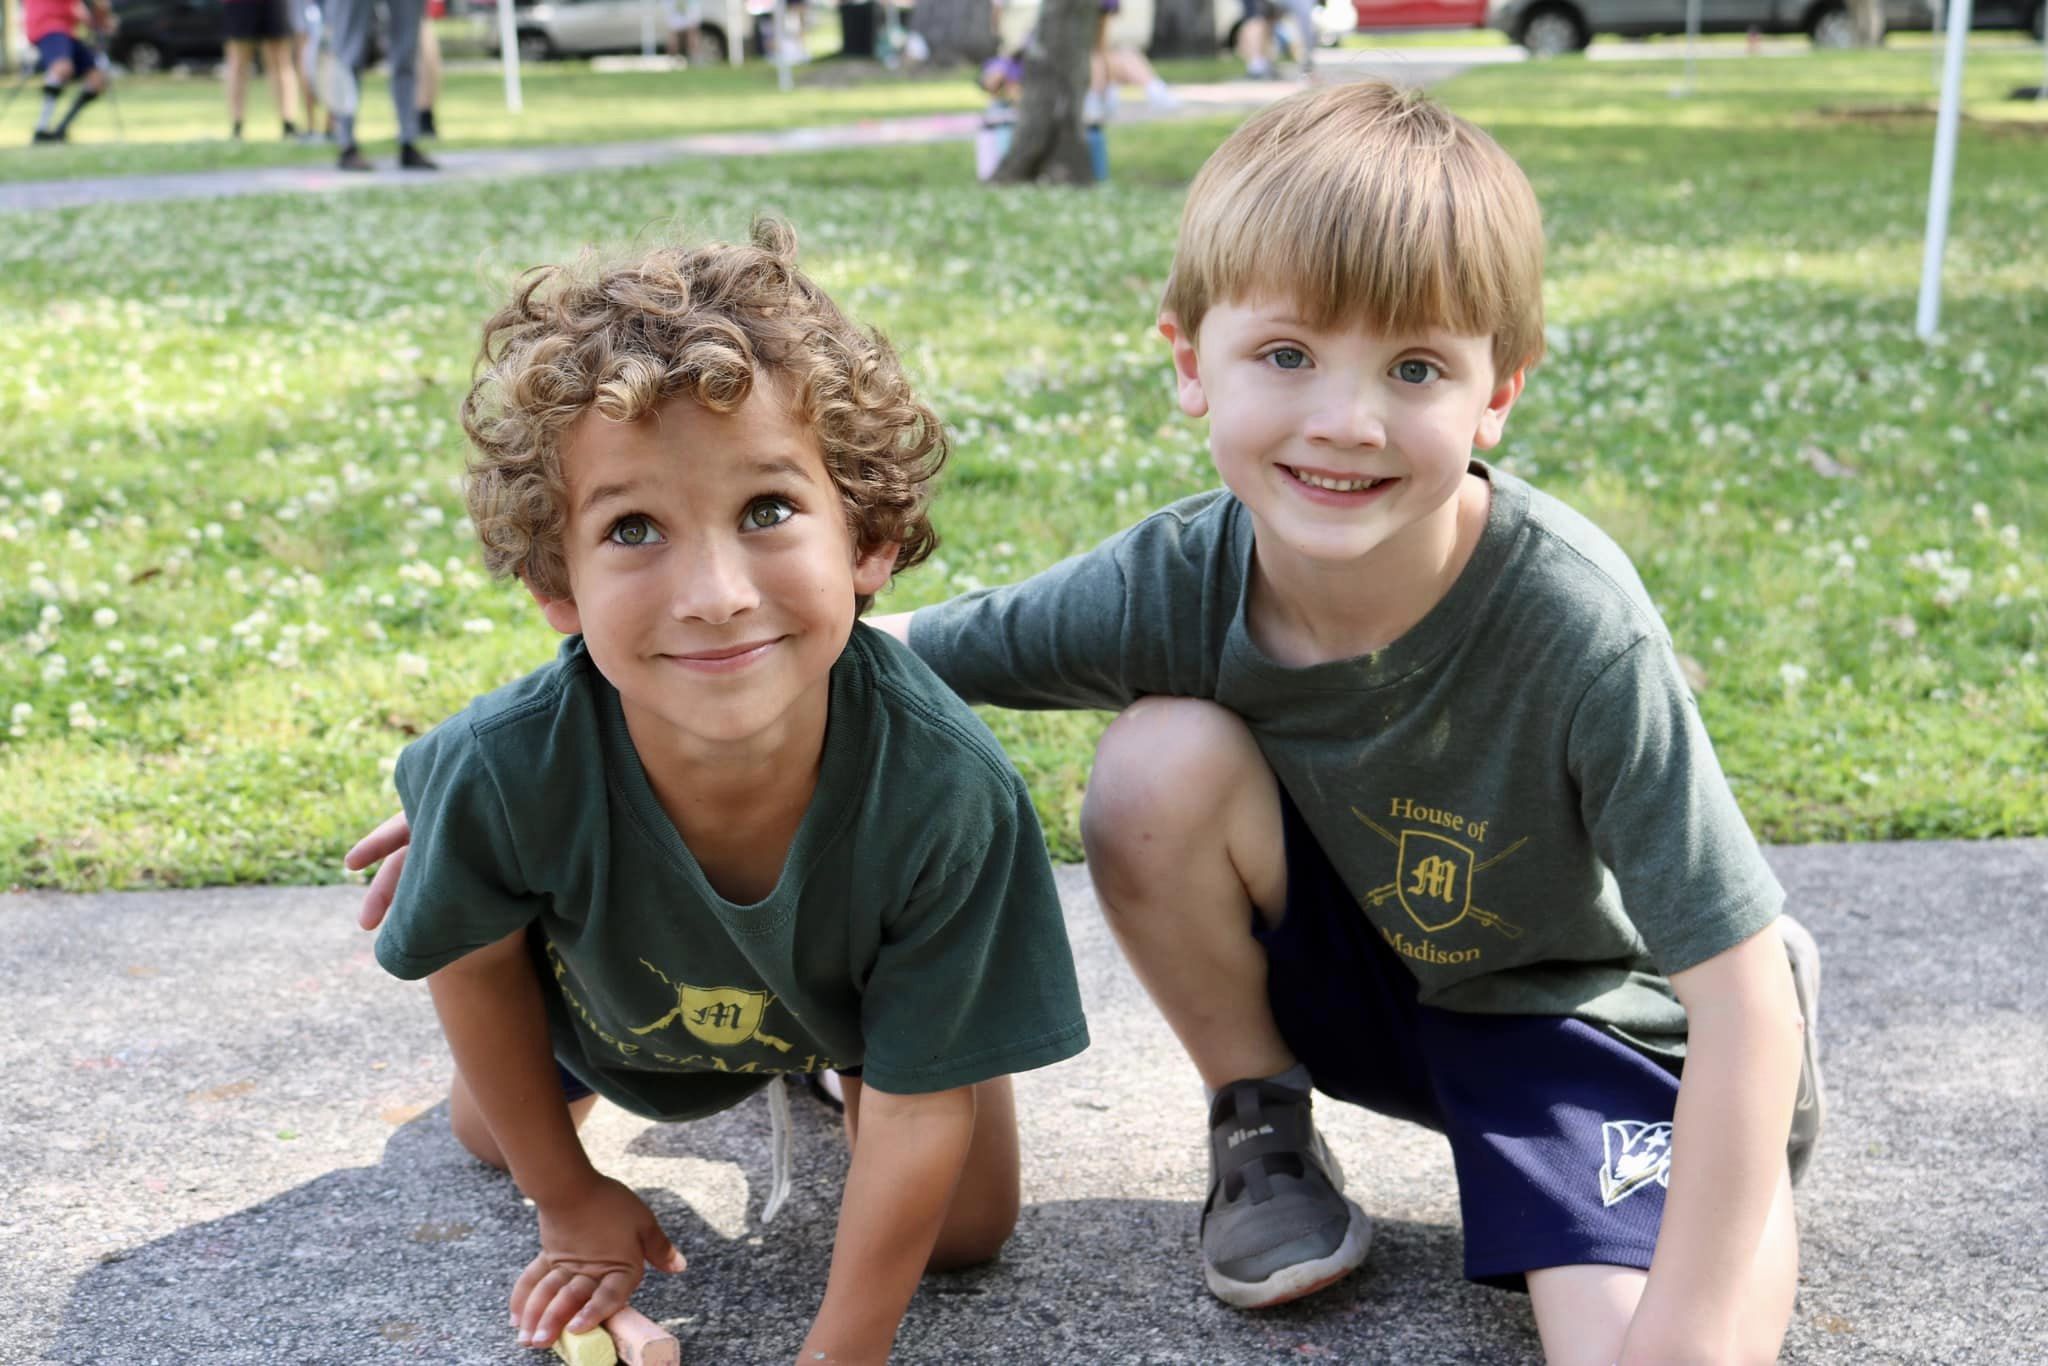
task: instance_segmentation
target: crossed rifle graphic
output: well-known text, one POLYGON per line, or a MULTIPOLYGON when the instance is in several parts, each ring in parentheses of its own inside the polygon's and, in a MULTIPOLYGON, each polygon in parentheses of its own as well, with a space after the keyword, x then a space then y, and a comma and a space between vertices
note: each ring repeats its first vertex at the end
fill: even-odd
MULTIPOLYGON (((1485 927, 1498 931, 1510 939, 1518 939, 1524 931, 1496 914, 1470 903, 1468 885, 1468 899, 1464 910, 1458 919, 1468 916, 1485 927)), ((1372 909, 1377 909, 1401 895, 1397 872, 1397 880, 1371 890, 1362 897, 1363 904, 1372 909)), ((1513 856, 1529 839, 1526 835, 1484 862, 1472 865, 1467 878, 1471 878, 1513 856)), ((1351 812, 1362 824, 1400 850, 1402 843, 1399 837, 1378 824, 1354 805, 1351 812)))

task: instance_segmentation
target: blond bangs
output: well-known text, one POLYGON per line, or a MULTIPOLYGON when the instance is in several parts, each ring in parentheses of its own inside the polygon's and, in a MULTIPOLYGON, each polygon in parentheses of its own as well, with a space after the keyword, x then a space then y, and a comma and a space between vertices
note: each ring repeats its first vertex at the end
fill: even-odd
POLYGON ((1382 333, 1408 333, 1438 329, 1493 339, 1496 371, 1503 375, 1539 359, 1543 348, 1541 295, 1542 229, 1535 197, 1520 169, 1488 136, 1411 90, 1364 81, 1315 90, 1282 101, 1244 125, 1210 158, 1189 192, 1174 269, 1163 304, 1192 335, 1210 306, 1259 297, 1288 299, 1316 329, 1362 326, 1382 333))

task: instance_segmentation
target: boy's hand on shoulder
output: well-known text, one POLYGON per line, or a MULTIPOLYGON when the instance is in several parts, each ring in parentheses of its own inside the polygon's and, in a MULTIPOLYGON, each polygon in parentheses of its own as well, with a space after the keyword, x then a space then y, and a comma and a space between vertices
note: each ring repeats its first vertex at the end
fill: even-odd
POLYGON ((360 839, 345 855, 344 864, 351 871, 359 871, 378 861, 384 860, 365 892, 358 914, 358 925, 365 930, 374 930, 382 923, 394 898, 410 839, 410 825, 402 810, 388 818, 360 839))
POLYGON ((522 1345, 547 1348, 564 1329, 590 1329, 626 1306, 649 1264, 664 1272, 681 1272, 686 1264, 641 1198, 622 1182, 601 1176, 574 1197, 557 1200, 539 1208, 541 1251, 520 1276, 511 1295, 511 1314, 522 1345))

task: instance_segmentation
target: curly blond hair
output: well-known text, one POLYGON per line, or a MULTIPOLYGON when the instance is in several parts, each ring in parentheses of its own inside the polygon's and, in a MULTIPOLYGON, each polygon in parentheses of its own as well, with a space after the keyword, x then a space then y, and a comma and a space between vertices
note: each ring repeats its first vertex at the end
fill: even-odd
MULTIPOLYGON (((484 324, 482 345, 460 417, 473 448, 466 485, 467 507, 493 575, 519 577, 543 597, 570 595, 562 544, 568 507, 559 437, 584 413, 593 409, 611 420, 636 422, 678 396, 725 414, 740 406, 763 375, 775 383, 795 420, 815 432, 859 554, 898 544, 897 573, 921 563, 938 543, 927 516, 932 483, 948 452, 947 438, 937 416, 915 396, 891 346, 878 332, 857 326, 796 265, 796 233, 780 220, 756 220, 750 242, 660 247, 623 262, 543 266, 525 273, 510 299, 484 324)), ((866 611, 872 597, 861 594, 856 609, 866 611)))

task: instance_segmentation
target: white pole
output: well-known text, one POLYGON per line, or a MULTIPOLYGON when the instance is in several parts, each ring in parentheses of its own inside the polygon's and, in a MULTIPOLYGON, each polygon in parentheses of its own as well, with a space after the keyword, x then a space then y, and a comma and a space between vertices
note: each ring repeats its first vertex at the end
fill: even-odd
POLYGON ((786 0, 775 0, 772 16, 773 35, 771 39, 773 59, 777 68, 779 89, 784 92, 791 91, 793 84, 788 56, 785 29, 787 14, 786 0))
POLYGON ((641 46, 643 58, 651 58, 655 52, 656 0, 642 0, 641 13, 641 46))
POLYGON ((509 112, 516 114, 524 110, 520 76, 520 68, 513 0, 497 0, 499 37, 501 45, 501 60, 504 77, 506 105, 509 112))
POLYGON ((1939 325, 1942 261, 1946 242, 1956 146, 1964 52, 1971 18, 1972 0, 1949 0, 1941 99, 1938 113, 1921 284, 1915 330, 1923 341, 1931 339, 1939 325))
POLYGON ((728 64, 735 67, 742 65, 744 59, 745 33, 748 17, 743 0, 725 0, 724 9, 728 64))
POLYGON ((1686 11, 1686 39, 1683 90, 1688 94, 1692 91, 1694 83, 1697 44, 1700 30, 1701 0, 1687 0, 1686 11))

